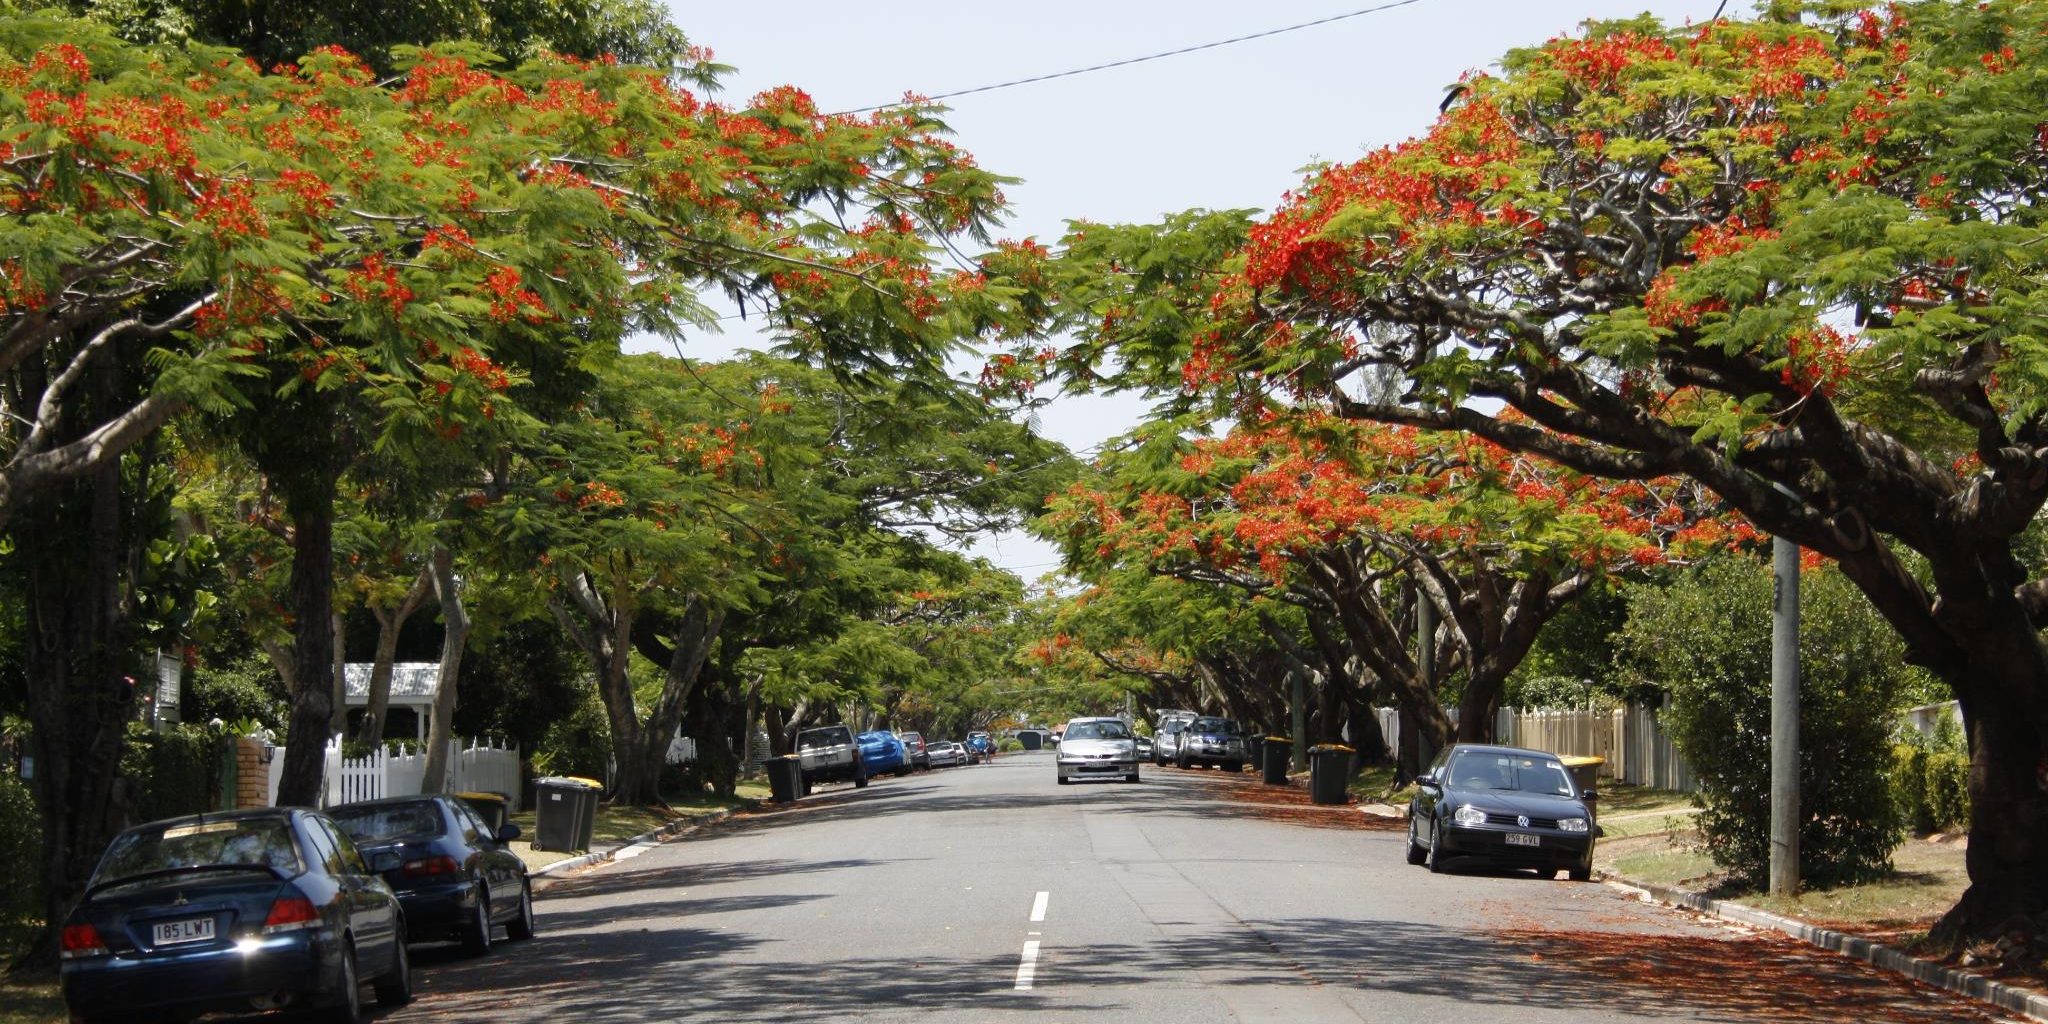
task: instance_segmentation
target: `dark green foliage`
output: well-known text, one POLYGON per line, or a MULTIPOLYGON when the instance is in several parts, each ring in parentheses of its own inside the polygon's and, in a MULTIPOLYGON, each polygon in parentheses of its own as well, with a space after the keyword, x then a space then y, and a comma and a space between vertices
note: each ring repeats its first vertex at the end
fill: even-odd
POLYGON ((585 690, 573 713, 553 723, 533 751, 530 760, 536 776, 579 776, 602 780, 606 778, 606 768, 612 749, 605 708, 594 687, 585 690))
MULTIPOLYGON (((1769 709, 1772 581, 1768 566, 1732 556, 1711 563, 1662 587, 1641 586, 1630 593, 1630 623, 1618 637, 1620 673, 1634 683, 1658 686, 1670 695, 1661 720, 1700 779, 1701 827, 1710 855, 1741 884, 1757 885, 1767 874, 1769 855, 1769 709)), ((1872 879, 1889 871, 1889 856, 1901 838, 1900 810, 1887 780, 1894 699, 1907 677, 1900 641, 1838 571, 1828 568, 1802 573, 1801 877, 1807 884, 1822 886, 1872 879)))
POLYGON ((281 683, 267 658, 251 653, 234 662, 216 667, 202 666, 189 670, 181 707, 182 719, 188 723, 203 725, 215 718, 229 724, 254 720, 271 729, 280 729, 285 721, 286 703, 281 683))
POLYGON ((1910 744, 1901 744, 1894 748, 1893 793, 1908 827, 1919 834, 1952 830, 1967 824, 1969 815, 1967 786, 1969 763, 1967 755, 1910 744))
POLYGON ((122 761, 122 777, 133 806, 133 821, 142 822, 220 809, 232 769, 229 739, 224 733, 194 725, 183 725, 155 734, 139 724, 132 727, 122 761))
POLYGON ((9 883, 0 886, 0 966, 10 963, 41 927, 44 910, 39 872, 29 869, 42 855, 41 821, 28 785, 17 776, 15 764, 10 760, 0 767, 0 864, 8 865, 9 883))
MULTIPOLYGON (((535 752, 551 724, 567 719, 587 697, 588 687, 578 681, 588 670, 556 624, 541 618, 515 620, 481 644, 473 640, 459 672, 459 702, 454 715, 455 735, 504 737, 524 751, 535 752)), ((433 623, 427 614, 417 617, 433 623)))

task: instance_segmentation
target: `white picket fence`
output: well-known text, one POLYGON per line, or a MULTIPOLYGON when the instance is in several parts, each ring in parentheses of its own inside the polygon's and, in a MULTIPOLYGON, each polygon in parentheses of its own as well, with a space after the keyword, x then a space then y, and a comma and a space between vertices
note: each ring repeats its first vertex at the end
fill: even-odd
MULTIPOLYGON (((427 760, 426 750, 403 744, 395 751, 380 747, 364 758, 344 759, 338 738, 326 746, 322 807, 390 796, 416 795, 422 792, 427 760)), ((522 785, 518 747, 489 740, 450 740, 447 792, 490 792, 508 795, 512 811, 518 810, 522 785)), ((285 748, 276 748, 269 766, 268 791, 270 803, 274 804, 285 760, 285 748)))
MULTIPOLYGON (((1632 703, 1622 708, 1500 709, 1495 717, 1496 742, 1572 756, 1597 756, 1606 760, 1601 774, 1625 783, 1686 792, 1696 789, 1696 781, 1671 740, 1657 722, 1654 709, 1632 703)), ((1398 708, 1380 708, 1375 711, 1390 749, 1398 751, 1400 736, 1398 708)), ((1449 709, 1455 722, 1455 709, 1449 709)))

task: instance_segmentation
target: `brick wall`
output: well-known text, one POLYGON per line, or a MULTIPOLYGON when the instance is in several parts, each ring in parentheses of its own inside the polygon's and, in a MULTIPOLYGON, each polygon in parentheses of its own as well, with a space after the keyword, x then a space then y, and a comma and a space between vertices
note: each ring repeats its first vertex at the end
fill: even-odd
POLYGON ((263 761, 264 743, 260 740, 243 737, 235 741, 235 777, 234 788, 236 809, 268 806, 268 765, 263 761))

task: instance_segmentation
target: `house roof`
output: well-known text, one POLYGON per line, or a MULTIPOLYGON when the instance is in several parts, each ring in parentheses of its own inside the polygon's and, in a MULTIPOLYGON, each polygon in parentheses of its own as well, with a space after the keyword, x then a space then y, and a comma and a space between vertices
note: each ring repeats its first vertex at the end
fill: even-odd
MULTIPOLYGON (((439 668, 438 662, 407 662, 393 664, 389 703, 393 706, 431 706, 437 697, 439 668)), ((372 665, 368 663, 349 663, 344 666, 347 705, 353 707, 367 706, 372 665)))

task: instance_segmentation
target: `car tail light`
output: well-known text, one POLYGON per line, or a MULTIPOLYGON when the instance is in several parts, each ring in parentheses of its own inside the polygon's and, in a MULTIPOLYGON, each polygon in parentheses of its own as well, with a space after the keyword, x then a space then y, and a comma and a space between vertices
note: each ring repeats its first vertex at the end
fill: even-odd
POLYGON ((106 955, 109 951, 96 929, 91 923, 66 925, 61 931, 61 959, 70 959, 106 955))
POLYGON ((262 931, 267 934, 316 927, 320 922, 319 913, 308 898, 298 895, 278 897, 272 905, 263 926, 262 931))
POLYGON ((428 877, 447 874, 456 874, 461 872, 460 866, 451 856, 438 856, 407 861, 401 867, 401 873, 407 877, 428 877))

